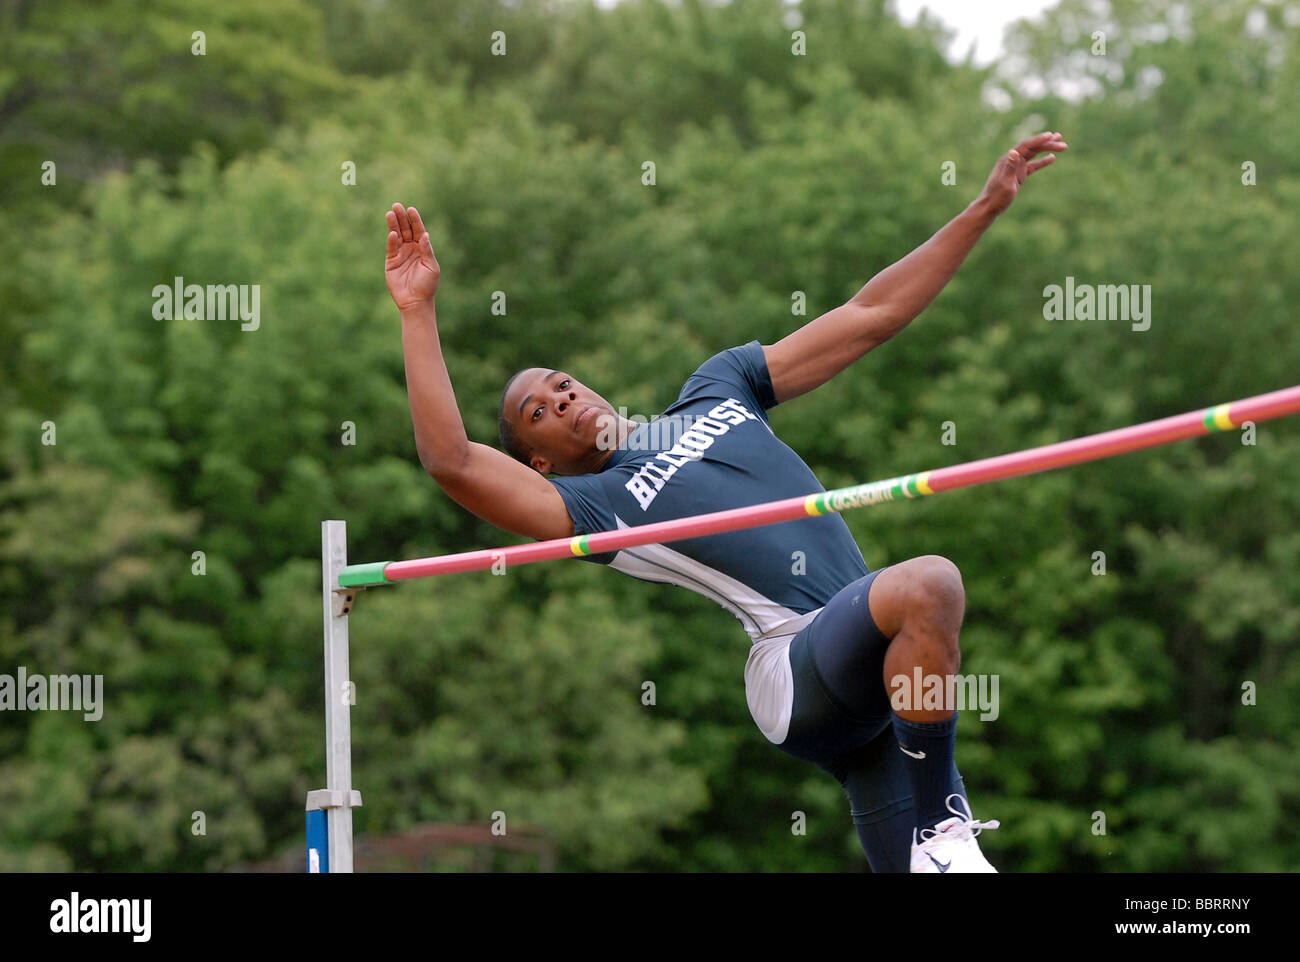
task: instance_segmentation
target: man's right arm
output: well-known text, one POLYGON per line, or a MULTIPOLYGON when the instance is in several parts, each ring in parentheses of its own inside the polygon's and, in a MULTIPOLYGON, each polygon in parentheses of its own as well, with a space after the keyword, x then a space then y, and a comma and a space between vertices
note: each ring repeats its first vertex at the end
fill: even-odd
POLYGON ((438 285, 439 269, 417 210, 396 205, 387 215, 390 229, 385 267, 387 284, 401 313, 406 377, 417 448, 422 466, 456 502, 483 519, 512 533, 545 540, 573 535, 573 524, 559 491, 539 473, 492 447, 469 441, 460 416, 439 342, 433 296, 438 285))

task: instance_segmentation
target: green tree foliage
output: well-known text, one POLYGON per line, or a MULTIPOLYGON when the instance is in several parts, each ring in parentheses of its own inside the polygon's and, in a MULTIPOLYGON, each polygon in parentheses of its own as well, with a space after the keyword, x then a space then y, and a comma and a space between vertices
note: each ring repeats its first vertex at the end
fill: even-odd
MULTIPOLYGON (((262 147, 276 127, 292 119, 307 116, 337 90, 342 78, 325 59, 322 18, 303 0, 158 0, 144 13, 130 0, 88 3, 75 0, 11 0, 0 7, 0 63, 0 145, 6 158, 16 154, 25 165, 34 157, 58 157, 68 175, 87 176, 148 156, 175 163, 188 154, 197 140, 213 141, 227 157, 262 147)), ((7 164, 5 181, 19 172, 7 164)))
MULTIPOLYGON (((631 413, 656 414, 705 357, 754 337, 768 344, 852 295, 872 274, 914 248, 976 195, 995 157, 1029 129, 1064 130, 1072 150, 1031 182, 941 296, 910 329, 816 392, 772 411, 773 426, 829 487, 975 459, 1261 393, 1295 381, 1297 142, 1295 25, 1279 4, 1068 1, 1014 32, 1007 60, 987 71, 943 59, 932 26, 902 27, 878 0, 804 0, 796 23, 780 0, 619 4, 281 0, 275 3, 155 4, 128 26, 119 4, 5 4, 0 81, 0 337, 0 670, 104 675, 103 719, 53 712, 0 714, 0 870, 219 870, 298 848, 304 792, 323 785, 318 522, 346 517, 353 560, 427 555, 512 541, 457 507, 421 472, 411 439, 398 320, 382 284, 383 212, 395 200, 420 207, 442 266, 439 328, 469 436, 492 442, 500 386, 522 365, 562 365, 631 413), (1085 284, 1151 284, 1152 324, 1044 319, 1044 288, 1070 276, 1085 284), (154 319, 155 287, 185 283, 259 285, 260 321, 154 319), (188 53, 192 30, 207 31, 207 59, 188 53), (70 175, 41 186, 45 158, 70 175)), ((982 840, 994 863, 1011 870, 1285 870, 1297 864, 1300 556, 1297 425, 1262 423, 1252 445, 1232 434, 846 517, 871 568, 932 552, 955 560, 968 588, 963 670, 1000 677, 999 719, 961 718, 957 755, 978 815, 1004 823, 982 840)), ((424 582, 362 594, 352 619, 357 832, 381 834, 433 820, 487 823, 495 811, 554 840, 564 869, 863 870, 843 793, 829 776, 772 748, 750 721, 743 694, 744 632, 707 600, 574 562, 424 582)))

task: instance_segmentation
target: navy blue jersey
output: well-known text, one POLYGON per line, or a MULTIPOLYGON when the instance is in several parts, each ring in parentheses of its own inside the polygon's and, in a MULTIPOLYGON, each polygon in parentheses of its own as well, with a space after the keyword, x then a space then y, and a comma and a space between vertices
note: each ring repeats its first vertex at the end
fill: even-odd
MULTIPOLYGON (((765 412, 777 404, 761 344, 755 341, 712 356, 687 380, 675 402, 658 418, 637 428, 597 473, 551 479, 563 498, 578 534, 588 534, 790 498, 825 490, 802 459, 773 433, 765 412)), ((805 626, 839 589, 870 573, 842 517, 830 515, 586 557, 642 580, 680 585, 709 597, 738 618, 753 641, 787 636, 805 626)))

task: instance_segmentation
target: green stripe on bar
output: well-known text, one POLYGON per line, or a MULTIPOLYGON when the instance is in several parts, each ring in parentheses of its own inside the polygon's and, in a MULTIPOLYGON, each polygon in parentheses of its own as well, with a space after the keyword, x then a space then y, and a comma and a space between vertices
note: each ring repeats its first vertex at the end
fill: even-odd
POLYGON ((383 573, 389 562, 375 562, 362 564, 346 566, 339 571, 339 584, 344 587, 363 587, 390 583, 383 573))

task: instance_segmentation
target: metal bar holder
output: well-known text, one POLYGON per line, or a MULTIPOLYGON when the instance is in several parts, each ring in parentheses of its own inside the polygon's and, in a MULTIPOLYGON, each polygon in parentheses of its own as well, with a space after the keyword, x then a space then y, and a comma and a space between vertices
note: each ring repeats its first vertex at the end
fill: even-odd
POLYGON ((306 803, 307 872, 352 873, 353 866, 352 809, 362 805, 360 792, 352 788, 350 711, 355 701, 354 689, 349 677, 348 614, 358 589, 341 587, 338 580, 339 571, 347 565, 346 524, 343 520, 322 521, 323 604, 326 711, 326 745, 327 789, 308 792, 306 803))

